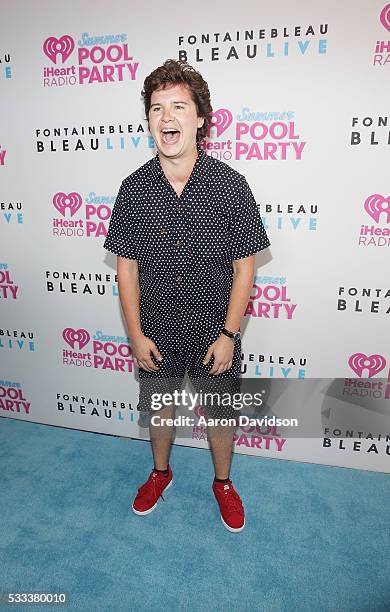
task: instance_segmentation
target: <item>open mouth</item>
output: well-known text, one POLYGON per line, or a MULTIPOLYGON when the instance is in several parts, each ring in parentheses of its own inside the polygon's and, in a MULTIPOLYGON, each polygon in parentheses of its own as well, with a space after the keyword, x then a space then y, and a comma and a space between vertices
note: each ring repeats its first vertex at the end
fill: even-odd
POLYGON ((167 128, 162 130, 161 131, 162 141, 166 144, 174 144, 178 142, 180 135, 180 131, 173 128, 167 128))

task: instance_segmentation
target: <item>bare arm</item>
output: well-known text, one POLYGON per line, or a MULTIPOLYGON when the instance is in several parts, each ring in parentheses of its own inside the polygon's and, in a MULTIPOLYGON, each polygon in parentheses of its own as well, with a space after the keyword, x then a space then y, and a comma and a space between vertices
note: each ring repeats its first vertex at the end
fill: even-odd
MULTIPOLYGON (((253 284, 254 265, 255 255, 253 255, 237 260, 233 260, 233 271, 234 269, 233 281, 225 323, 225 328, 233 332, 238 331, 243 316, 246 308, 253 284)), ((234 348, 231 339, 222 334, 218 338, 208 349, 203 363, 207 364, 213 355, 214 361, 213 367, 209 370, 210 374, 219 374, 228 369, 232 366, 232 361, 234 348)))
POLYGON ((255 254, 248 257, 233 261, 233 271, 234 269, 233 281, 225 324, 227 330, 234 332, 239 329, 241 320, 244 314, 252 288, 253 284, 255 254))
POLYGON ((120 301, 121 305, 126 321, 129 338, 133 342, 136 337, 142 334, 139 305, 140 295, 139 285, 138 264, 137 260, 123 257, 117 255, 117 265, 118 285, 120 301))
POLYGON ((137 366, 149 371, 155 371, 159 369, 153 362, 152 355, 159 360, 162 356, 153 340, 144 335, 141 327, 140 312, 140 292, 139 283, 138 264, 137 260, 123 257, 117 255, 117 269, 119 294, 121 306, 126 320, 128 335, 132 345, 134 361, 137 366))

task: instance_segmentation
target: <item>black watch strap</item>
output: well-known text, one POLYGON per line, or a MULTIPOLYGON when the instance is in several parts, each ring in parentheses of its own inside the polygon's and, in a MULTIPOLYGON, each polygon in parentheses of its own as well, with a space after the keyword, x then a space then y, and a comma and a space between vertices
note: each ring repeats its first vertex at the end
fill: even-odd
POLYGON ((236 332, 232 332, 228 330, 225 328, 223 328, 222 331, 223 334, 227 336, 233 340, 238 336, 240 335, 240 330, 239 330, 236 332))

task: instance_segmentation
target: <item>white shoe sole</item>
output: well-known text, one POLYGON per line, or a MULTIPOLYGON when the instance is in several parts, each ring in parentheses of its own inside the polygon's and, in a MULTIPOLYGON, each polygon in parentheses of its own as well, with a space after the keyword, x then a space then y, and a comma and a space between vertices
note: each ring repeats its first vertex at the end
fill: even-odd
POLYGON ((234 532, 239 532, 243 530, 245 526, 245 516, 244 519, 244 523, 242 527, 237 528, 233 528, 228 525, 224 520, 221 514, 221 519, 223 524, 229 531, 234 532))
MULTIPOLYGON (((158 501, 157 499, 157 502, 148 510, 142 512, 135 509, 133 505, 132 504, 132 509, 134 513, 141 516, 146 515, 150 513, 156 508, 158 501)), ((173 482, 173 477, 170 482, 165 488, 163 492, 164 493, 171 486, 173 482)))

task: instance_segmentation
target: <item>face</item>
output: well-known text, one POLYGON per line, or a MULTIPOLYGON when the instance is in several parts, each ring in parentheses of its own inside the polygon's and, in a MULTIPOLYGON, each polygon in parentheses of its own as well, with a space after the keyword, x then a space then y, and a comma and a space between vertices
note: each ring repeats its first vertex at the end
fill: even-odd
POLYGON ((204 117, 198 117, 196 106, 186 85, 182 84, 169 84, 164 89, 160 88, 152 93, 149 115, 149 129, 155 141, 159 154, 167 158, 179 158, 193 152, 196 142, 197 129, 203 125, 204 117))

